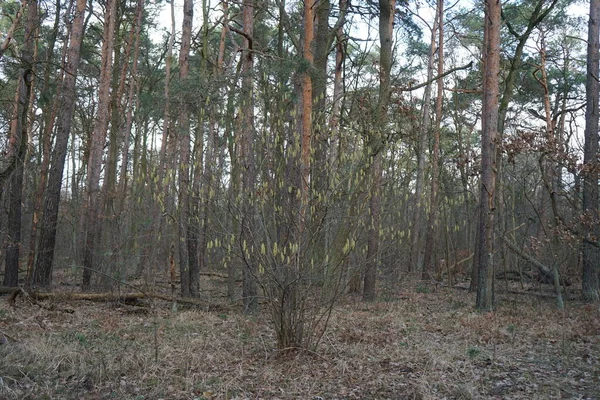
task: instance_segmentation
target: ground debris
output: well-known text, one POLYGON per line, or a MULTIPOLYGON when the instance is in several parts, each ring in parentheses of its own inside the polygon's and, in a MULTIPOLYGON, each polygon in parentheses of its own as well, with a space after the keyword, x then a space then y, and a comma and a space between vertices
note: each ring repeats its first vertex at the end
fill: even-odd
POLYGON ((249 318, 226 304, 216 312, 195 306, 172 313, 169 302, 157 302, 154 308, 129 305, 54 298, 50 301, 60 307, 69 304, 74 313, 65 313, 40 307, 24 300, 12 308, 5 298, 0 299, 0 335, 7 337, 9 346, 0 345, 0 398, 123 399, 339 399, 507 399, 600 398, 599 371, 600 337, 596 324, 600 319, 598 310, 582 304, 569 303, 566 312, 557 313, 552 302, 519 303, 500 297, 498 309, 493 313, 481 314, 474 311, 466 293, 443 287, 436 293, 417 293, 413 288, 401 287, 402 296, 388 296, 389 301, 365 305, 352 298, 345 299, 333 312, 328 330, 317 352, 277 352, 267 312, 249 318))

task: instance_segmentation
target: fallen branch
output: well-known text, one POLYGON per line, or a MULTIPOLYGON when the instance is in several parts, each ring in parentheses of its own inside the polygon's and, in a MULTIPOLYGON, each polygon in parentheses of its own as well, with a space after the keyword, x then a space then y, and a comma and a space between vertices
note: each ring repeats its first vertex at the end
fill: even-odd
MULTIPOLYGON (((517 245, 508 239, 502 236, 500 236, 501 239, 507 246, 511 251, 520 257, 529 262, 539 270, 542 279, 544 283, 552 284, 554 278, 553 277, 554 274, 552 269, 541 262, 529 254, 519 249, 517 245)), ((570 286, 571 282, 564 278, 561 278, 561 281, 564 286, 570 286)))
MULTIPOLYGON (((10 294, 9 303, 13 303, 19 295, 23 295, 33 300, 43 300, 62 301, 66 302, 71 301, 114 302, 134 303, 144 299, 155 299, 169 302, 173 301, 172 296, 158 293, 86 293, 64 292, 27 292, 20 288, 12 288, 0 287, 0 294, 10 294)), ((208 303, 199 299, 189 298, 176 298, 177 303, 186 304, 206 308, 209 310, 218 310, 223 308, 223 305, 208 303)))
POLYGON ((199 274, 200 276, 215 277, 226 279, 228 278, 228 275, 226 274, 215 272, 200 272, 199 274))
POLYGON ((66 309, 60 308, 53 304, 49 306, 39 303, 36 298, 35 298, 29 293, 22 288, 8 288, 13 289, 7 302, 12 306, 14 306, 16 299, 19 295, 23 295, 25 297, 33 304, 39 307, 48 311, 58 311, 68 313, 74 313, 74 310, 70 309, 66 309))
POLYGON ((19 340, 18 340, 5 332, 2 330, 0 330, 0 345, 8 343, 8 340, 10 340, 14 342, 19 343, 19 340))
MULTIPOLYGON (((505 237, 501 236, 502 239, 512 251, 531 263, 539 269, 542 276, 551 282, 548 282, 554 285, 557 307, 562 310, 564 307, 564 302, 561 290, 561 278, 556 265, 551 269, 546 266, 530 255, 521 250, 513 243, 505 237)), ((567 286, 567 282, 563 279, 563 286, 567 286)))

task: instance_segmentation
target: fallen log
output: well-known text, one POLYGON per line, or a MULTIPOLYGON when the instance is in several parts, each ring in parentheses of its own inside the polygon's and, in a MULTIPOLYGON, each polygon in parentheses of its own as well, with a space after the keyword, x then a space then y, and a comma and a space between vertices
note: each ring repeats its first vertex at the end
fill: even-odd
POLYGON ((74 301, 111 302, 136 303, 140 300, 147 299, 155 299, 170 302, 174 301, 180 304, 186 304, 204 308, 210 310, 220 310, 226 307, 220 304, 213 304, 199 299, 178 297, 174 299, 172 296, 158 293, 90 293, 68 292, 35 292, 37 291, 28 292, 21 288, 12 288, 0 287, 0 294, 10 294, 9 303, 13 303, 19 295, 23 295, 37 301, 49 300, 65 302, 74 301))
POLYGON ((223 279, 228 279, 228 275, 226 274, 215 272, 200 272, 199 275, 202 276, 213 277, 217 277, 223 279))
MULTIPOLYGON (((513 253, 517 255, 537 268, 539 273, 539 278, 541 282, 547 284, 552 285, 554 280, 554 273, 551 267, 545 265, 529 254, 523 251, 513 242, 506 238, 501 236, 501 239, 513 253)), ((571 282, 567 279, 561 276, 560 280, 561 284, 565 286, 571 286, 571 282)))

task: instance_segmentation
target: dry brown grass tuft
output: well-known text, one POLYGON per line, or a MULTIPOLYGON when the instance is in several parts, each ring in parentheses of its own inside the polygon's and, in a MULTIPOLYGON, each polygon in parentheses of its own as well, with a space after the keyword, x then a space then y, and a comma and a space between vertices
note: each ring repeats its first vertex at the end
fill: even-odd
POLYGON ((209 312, 187 309, 172 314, 167 303, 155 309, 122 305, 82 303, 61 305, 75 310, 73 314, 42 309, 21 299, 13 309, 0 298, 0 329, 17 340, 0 346, 0 399, 401 399, 600 399, 600 311, 596 308, 570 301, 565 312, 558 312, 551 301, 531 296, 500 296, 497 312, 482 314, 473 311, 474 298, 463 290, 441 289, 434 293, 419 293, 415 282, 387 295, 385 302, 366 304, 347 297, 335 310, 317 353, 305 351, 278 353, 267 314, 247 317, 235 312, 209 312))

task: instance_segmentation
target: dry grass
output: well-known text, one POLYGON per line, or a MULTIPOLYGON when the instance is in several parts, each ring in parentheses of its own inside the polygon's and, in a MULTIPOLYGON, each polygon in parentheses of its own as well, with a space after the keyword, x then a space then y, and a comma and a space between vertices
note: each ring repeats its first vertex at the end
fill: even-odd
POLYGON ((317 353, 308 352, 278 353, 267 316, 246 317, 236 312, 207 312, 189 309, 172 314, 167 304, 162 303, 155 309, 114 304, 59 304, 75 312, 48 311, 21 299, 13 308, 0 298, 0 329, 18 340, 0 346, 0 399, 391 399, 600 399, 600 313, 597 307, 568 302, 566 312, 558 312, 551 300, 530 296, 501 295, 496 313, 482 314, 473 311, 474 299, 466 291, 443 288, 434 293, 418 293, 417 286, 409 284, 396 293, 388 293, 385 300, 367 305, 348 297, 335 310, 328 330, 317 353))

